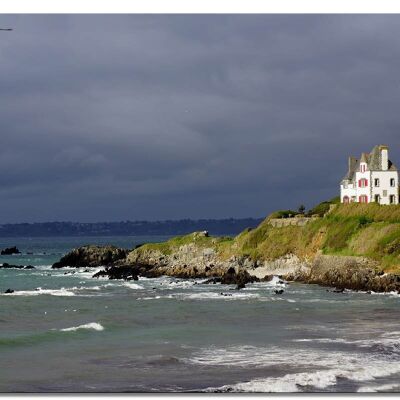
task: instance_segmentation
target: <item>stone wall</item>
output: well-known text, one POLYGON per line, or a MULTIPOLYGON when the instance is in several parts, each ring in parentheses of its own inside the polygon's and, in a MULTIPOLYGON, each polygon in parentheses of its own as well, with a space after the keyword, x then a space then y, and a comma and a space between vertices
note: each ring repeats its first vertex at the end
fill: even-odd
POLYGON ((309 221, 316 220, 314 219, 319 218, 318 216, 314 217, 300 217, 294 216, 296 217, 288 218, 273 218, 268 220, 269 224, 275 227, 282 227, 294 225, 295 226, 302 226, 306 225, 309 221))

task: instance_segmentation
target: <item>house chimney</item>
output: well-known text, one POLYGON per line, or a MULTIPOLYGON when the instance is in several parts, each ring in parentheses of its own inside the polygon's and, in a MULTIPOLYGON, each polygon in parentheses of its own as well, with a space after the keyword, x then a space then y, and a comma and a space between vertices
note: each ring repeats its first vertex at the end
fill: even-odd
POLYGON ((380 153, 381 165, 381 169, 384 171, 388 170, 389 159, 388 158, 388 146, 384 145, 380 145, 379 147, 380 153))
POLYGON ((350 156, 348 160, 348 172, 351 173, 351 172, 354 168, 357 162, 357 159, 354 157, 350 156))

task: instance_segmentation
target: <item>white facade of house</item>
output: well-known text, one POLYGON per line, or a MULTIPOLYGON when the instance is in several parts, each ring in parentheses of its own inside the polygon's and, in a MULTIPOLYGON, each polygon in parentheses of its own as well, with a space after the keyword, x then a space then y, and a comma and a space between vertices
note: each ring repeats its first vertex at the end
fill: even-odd
POLYGON ((341 182, 340 187, 340 197, 342 203, 357 202, 365 203, 374 202, 381 204, 399 204, 399 174, 397 169, 393 163, 389 160, 389 154, 388 147, 384 145, 375 146, 369 154, 363 153, 359 159, 353 157, 349 157, 348 172, 341 182))

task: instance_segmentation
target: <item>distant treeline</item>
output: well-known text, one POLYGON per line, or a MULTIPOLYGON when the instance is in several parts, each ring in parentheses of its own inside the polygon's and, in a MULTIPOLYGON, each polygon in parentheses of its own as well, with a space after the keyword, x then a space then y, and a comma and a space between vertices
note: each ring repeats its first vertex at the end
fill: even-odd
POLYGON ((181 220, 149 221, 100 222, 94 223, 58 222, 32 223, 4 224, 0 226, 0 237, 17 237, 26 236, 30 237, 35 236, 101 236, 138 235, 178 235, 185 234, 197 231, 207 230, 212 235, 223 235, 221 234, 233 235, 238 234, 246 228, 256 227, 263 219, 248 218, 238 219, 229 218, 231 219, 203 219, 197 220, 185 219, 181 220))

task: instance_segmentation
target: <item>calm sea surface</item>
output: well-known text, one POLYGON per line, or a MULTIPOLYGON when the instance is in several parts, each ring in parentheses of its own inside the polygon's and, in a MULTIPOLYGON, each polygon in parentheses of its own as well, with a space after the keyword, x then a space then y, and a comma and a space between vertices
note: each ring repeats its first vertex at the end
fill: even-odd
POLYGON ((276 278, 272 282, 251 284, 244 290, 236 291, 233 286, 203 285, 201 280, 182 280, 166 277, 127 282, 91 279, 96 270, 72 269, 51 270, 49 266, 72 248, 88 243, 109 244, 130 248, 139 243, 164 240, 166 237, 124 237, 84 238, 0 238, 0 249, 15 245, 24 253, 17 256, 0 256, 0 262, 37 266, 35 270, 0 269, 0 392, 133 392, 216 391, 296 392, 309 391, 400 391, 400 298, 395 294, 332 293, 317 285, 283 284, 276 278), (275 295, 276 288, 284 288, 284 294, 275 295), (13 294, 3 294, 7 288, 16 290, 13 294))

